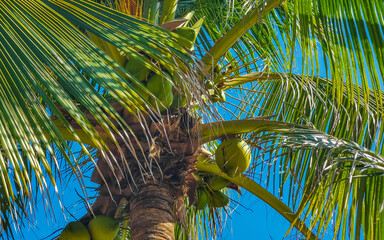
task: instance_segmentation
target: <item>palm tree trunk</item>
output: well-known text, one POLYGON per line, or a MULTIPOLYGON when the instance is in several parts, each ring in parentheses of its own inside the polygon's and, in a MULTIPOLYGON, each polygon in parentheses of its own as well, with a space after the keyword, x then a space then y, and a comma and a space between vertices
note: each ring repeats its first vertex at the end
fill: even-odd
POLYGON ((131 129, 135 129, 135 136, 140 142, 131 141, 132 150, 119 141, 120 149, 110 147, 111 152, 115 154, 114 161, 101 155, 91 177, 91 181, 100 185, 97 189, 99 194, 89 211, 81 220, 86 225, 94 216, 103 215, 115 218, 121 218, 129 217, 129 232, 131 240, 175 240, 175 223, 180 223, 184 228, 187 224, 184 201, 186 196, 193 202, 197 184, 194 174, 196 170, 198 143, 189 134, 190 129, 195 125, 195 121, 188 113, 184 113, 179 116, 164 116, 163 121, 153 121, 145 120, 149 126, 149 132, 142 131, 142 125, 127 117, 126 121, 130 123, 131 129), (149 147, 146 139, 149 135, 154 140, 149 147))
POLYGON ((174 240, 174 227, 173 206, 173 197, 170 190, 170 187, 164 184, 146 184, 140 188, 140 192, 138 194, 134 195, 130 204, 130 218, 132 221, 130 222, 131 236, 132 240, 174 240))

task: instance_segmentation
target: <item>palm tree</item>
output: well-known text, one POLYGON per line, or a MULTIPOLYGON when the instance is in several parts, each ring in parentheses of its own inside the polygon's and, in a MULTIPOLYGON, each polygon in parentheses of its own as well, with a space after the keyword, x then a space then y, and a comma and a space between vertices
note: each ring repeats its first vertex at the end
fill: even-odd
POLYGON ((335 238, 366 239, 383 239, 383 138, 383 107, 382 78, 384 71, 383 52, 384 4, 378 0, 333 1, 327 0, 194 0, 151 0, 101 1, 97 3, 87 0, 5 0, 0 3, 0 111, 1 225, 3 238, 13 237, 12 223, 20 224, 33 213, 36 196, 43 196, 48 207, 53 196, 49 186, 53 185, 59 197, 58 186, 66 169, 78 179, 89 212, 79 220, 86 225, 96 215, 106 215, 121 221, 119 235, 125 239, 196 239, 208 229, 215 236, 220 225, 217 221, 228 208, 213 204, 214 194, 225 193, 242 188, 257 196, 283 216, 307 239, 322 238, 330 225, 335 238), (252 149, 252 164, 245 173, 232 175, 217 164, 214 153, 219 142, 241 137, 252 149), (96 198, 89 197, 84 180, 86 176, 99 185, 96 198), (229 182, 224 189, 214 191, 208 181, 218 176, 229 182), (199 206, 199 189, 206 191, 211 201, 206 207, 199 206), (83 159, 76 156, 73 142, 77 143, 83 159), (269 182, 279 191, 270 193, 269 182))

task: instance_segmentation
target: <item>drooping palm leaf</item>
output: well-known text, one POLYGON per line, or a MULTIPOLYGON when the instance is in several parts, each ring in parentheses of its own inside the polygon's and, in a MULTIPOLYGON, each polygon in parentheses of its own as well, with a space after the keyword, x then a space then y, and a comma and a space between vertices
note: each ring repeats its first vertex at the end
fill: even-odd
MULTIPOLYGON (((221 136, 246 133, 249 137, 249 143, 255 148, 253 166, 249 172, 250 176, 255 172, 267 172, 265 180, 270 181, 278 180, 279 190, 279 197, 288 197, 289 203, 293 208, 295 213, 304 220, 310 222, 309 230, 315 229, 317 236, 322 238, 332 219, 334 223, 334 237, 341 233, 344 239, 348 237, 354 239, 360 236, 359 228, 363 227, 365 233, 374 238, 379 238, 383 235, 380 228, 381 208, 384 200, 380 190, 384 180, 384 157, 348 140, 339 139, 309 127, 280 122, 252 118, 250 119, 238 120, 202 125, 195 129, 206 141, 221 136), (349 232, 350 227, 354 227, 355 231, 349 232), (378 196, 372 192, 379 192, 378 196), (289 188, 285 189, 288 183, 289 188)), ((274 201, 263 196, 258 196, 272 206, 274 201)), ((296 219, 285 217, 293 224, 299 224, 296 219)), ((200 168, 205 171, 211 169, 203 164, 200 168)), ((274 207, 278 211, 285 212, 284 208, 274 207)), ((246 189, 239 180, 234 182, 246 189)), ((307 229, 303 228, 303 234, 308 235, 307 229)), ((254 194, 259 195, 255 189, 254 194)), ((225 173, 220 175, 225 177, 225 173)))
MULTIPOLYGON (((136 81, 133 77, 98 48, 94 46, 74 24, 103 38, 115 45, 131 57, 138 57, 138 50, 146 54, 160 63, 167 69, 175 74, 189 72, 189 56, 176 42, 175 36, 171 36, 163 30, 152 26, 88 1, 35 1, 3 1, 0 7, 0 49, 1 53, 0 76, 1 117, 0 121, 1 141, 1 163, 2 173, 1 182, 3 197, 8 200, 2 208, 4 234, 10 233, 10 219, 25 218, 28 214, 27 210, 37 192, 32 179, 36 176, 38 189, 47 199, 49 205, 48 182, 56 186, 56 181, 53 174, 58 170, 59 162, 55 157, 55 147, 59 150, 68 164, 72 164, 73 171, 79 171, 73 162, 76 162, 63 136, 68 139, 91 144, 107 153, 108 149, 107 142, 103 140, 104 135, 110 136, 111 143, 116 142, 116 138, 120 133, 117 128, 125 129, 125 135, 129 131, 129 127, 98 89, 101 89, 134 114, 139 107, 143 111, 146 103, 140 98, 127 80, 136 81), (94 128, 91 117, 101 126, 103 130, 94 128), (79 126, 70 125, 68 116, 79 126), (118 70, 124 75, 118 75, 114 69, 118 70), (52 158, 52 163, 48 161, 48 157, 52 158)), ((153 70, 163 74, 156 66, 152 66, 153 70)), ((81 144, 83 150, 87 152, 86 146, 81 144)))
MULTIPOLYGON (((254 170, 258 172, 268 173, 267 178, 271 181, 278 179, 270 176, 275 175, 280 175, 280 184, 279 194, 283 195, 284 185, 290 185, 288 200, 294 205, 301 201, 302 207, 308 207, 306 200, 313 201, 309 209, 305 209, 307 216, 311 216, 314 226, 320 221, 318 229, 330 223, 332 212, 336 217, 334 237, 341 233, 345 239, 347 235, 351 238, 358 238, 360 234, 360 227, 363 226, 365 236, 374 236, 379 239, 381 235, 379 221, 383 198, 371 197, 372 191, 376 191, 381 196, 380 190, 383 180, 383 176, 377 176, 369 170, 369 166, 353 165, 361 158, 348 151, 360 146, 367 148, 375 155, 382 154, 382 134, 383 128, 381 111, 371 97, 369 102, 365 103, 363 97, 355 97, 350 102, 345 89, 343 103, 335 102, 333 95, 327 92, 327 86, 333 87, 329 79, 316 78, 312 81, 306 77, 281 73, 254 73, 238 77, 229 77, 224 83, 228 88, 243 84, 240 88, 244 93, 241 106, 237 110, 238 114, 247 116, 262 115, 273 115, 279 120, 310 125, 336 137, 356 142, 338 147, 339 142, 334 142, 328 147, 333 149, 325 153, 321 151, 316 151, 316 146, 310 146, 314 153, 305 148, 305 142, 300 142, 297 138, 289 148, 294 147, 295 151, 289 150, 280 156, 285 144, 292 144, 278 140, 272 144, 265 142, 265 152, 279 156, 279 158, 270 159, 271 166, 265 166, 268 171, 254 170), (333 158, 342 159, 342 163, 338 163, 326 170, 328 162, 324 159, 333 158), (318 177, 326 177, 321 186, 328 186, 318 188, 312 184, 319 181, 318 177), (348 165, 344 170, 339 172, 332 167, 337 167, 348 165), (317 189, 307 197, 302 198, 301 194, 317 189), (313 171, 318 163, 318 171, 309 176, 308 171, 313 171), (251 106, 255 106, 251 112, 242 112, 251 106), (346 203, 337 207, 337 211, 332 209, 338 203, 346 203), (355 224, 354 231, 348 233, 348 229, 355 224), (364 207, 368 205, 373 204, 368 208, 370 212, 365 212, 364 207), (341 194, 336 194, 341 188, 345 192, 341 194), (329 196, 325 199, 321 199, 321 196, 329 196), (370 215, 375 217, 368 221, 370 215), (316 216, 317 211, 322 213, 316 216), (370 186, 365 186, 368 181, 370 186)), ((356 93, 360 87, 353 85, 352 89, 356 93)), ((369 90, 372 95, 374 90, 369 90)))
MULTIPOLYGON (((353 99, 347 100, 348 96, 347 90, 343 96, 344 101, 341 102, 335 101, 335 96, 328 92, 328 87, 333 87, 332 80, 321 78, 313 78, 306 76, 281 73, 264 73, 260 72, 239 76, 228 77, 222 84, 228 89, 239 85, 244 95, 243 101, 235 112, 246 117, 257 115, 276 115, 275 119, 287 122, 305 124, 309 124, 320 130, 339 138, 344 138, 356 142, 360 145, 373 150, 378 153, 382 153, 381 147, 383 139, 382 135, 381 110, 372 98, 366 103, 362 96, 358 97, 357 92, 361 92, 362 87, 352 85, 351 88, 355 94, 353 99), (241 110, 248 107, 248 109, 253 107, 253 111, 245 112, 241 110)), ((369 88, 370 95, 374 96, 374 91, 369 88)))

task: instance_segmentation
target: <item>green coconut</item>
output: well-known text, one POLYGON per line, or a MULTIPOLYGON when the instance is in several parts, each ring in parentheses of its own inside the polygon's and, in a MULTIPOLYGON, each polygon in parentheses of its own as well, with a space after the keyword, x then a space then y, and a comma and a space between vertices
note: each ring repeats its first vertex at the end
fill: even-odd
POLYGON ((63 230, 59 238, 61 240, 90 240, 91 238, 90 234, 87 229, 84 225, 83 223, 77 221, 75 222, 69 222, 63 230))
POLYGON ((170 107, 173 101, 173 95, 171 91, 169 94, 165 96, 165 95, 161 94, 156 98, 150 96, 149 101, 152 106, 157 109, 161 112, 162 112, 170 107))
POLYGON ((216 150, 215 155, 216 162, 220 169, 224 172, 231 177, 239 176, 241 174, 249 167, 251 159, 251 152, 249 147, 246 142, 239 138, 232 138, 221 143, 216 150))
POLYGON ((120 222, 115 219, 106 216, 100 215, 101 216, 97 216, 90 221, 88 225, 88 228, 92 238, 92 240, 113 240, 115 237, 118 231, 119 227, 119 223, 120 222))
POLYGON ((153 107, 158 108, 160 112, 170 107, 173 101, 172 84, 169 80, 162 76, 158 75, 154 75, 148 79, 147 85, 146 85, 149 91, 152 92, 155 97, 150 96, 149 101, 153 107))
POLYGON ((197 199, 195 205, 195 206, 197 210, 201 210, 205 208, 207 205, 209 201, 209 196, 207 192, 203 188, 199 188, 197 192, 197 199))
POLYGON ((225 187, 229 184, 229 181, 219 176, 213 176, 208 180, 208 184, 211 188, 211 189, 216 191, 220 190, 225 187))
POLYGON ((225 194, 220 191, 213 191, 210 196, 210 200, 209 202, 211 206, 216 207, 223 207, 229 204, 229 199, 225 194))
POLYGON ((135 77, 136 77, 137 80, 142 81, 146 81, 150 73, 150 70, 145 66, 144 62, 140 60, 137 58, 131 58, 127 63, 125 67, 125 69, 135 77))
POLYGON ((155 96, 159 98, 164 96, 168 96, 170 92, 171 94, 172 92, 172 82, 163 76, 156 74, 149 78, 146 85, 149 91, 153 93, 155 96))

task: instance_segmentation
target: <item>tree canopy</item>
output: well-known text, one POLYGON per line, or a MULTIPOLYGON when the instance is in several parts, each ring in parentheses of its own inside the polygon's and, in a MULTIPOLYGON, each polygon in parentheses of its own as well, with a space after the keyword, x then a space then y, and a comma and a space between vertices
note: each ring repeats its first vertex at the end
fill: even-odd
MULTIPOLYGON (((83 180, 88 166, 99 171, 96 162, 102 157, 112 166, 122 147, 132 150, 137 142, 137 126, 156 121, 165 129, 173 129, 160 120, 176 114, 169 109, 160 111, 160 107, 149 100, 154 95, 126 65, 126 61, 134 59, 151 72, 172 82, 172 89, 187 96, 187 107, 180 108, 199 120, 187 131, 206 151, 196 165, 197 170, 220 176, 260 198, 282 215, 300 232, 309 239, 323 238, 327 228, 333 224, 334 238, 379 239, 384 236, 383 209, 384 200, 383 97, 384 4, 379 0, 334 1, 330 0, 202 0, 156 1, 24 0, 16 1, 5 0, 0 2, 0 193, 2 238, 13 237, 13 224, 22 224, 22 219, 32 216, 37 197, 43 197, 48 208, 52 197, 60 196, 57 185, 63 184, 63 165, 77 178, 85 200, 89 197, 83 180), (232 177, 217 167, 213 154, 220 140, 233 135, 244 137, 253 150, 251 166, 243 175, 232 177), (198 25, 199 31, 195 44, 173 31, 180 26, 193 26, 198 25), (78 142, 83 159, 75 154, 71 142, 78 142), (269 192, 267 185, 276 185, 276 192, 269 192)), ((188 211, 188 225, 191 231, 212 228, 207 222, 195 219, 214 219, 225 211, 188 211)), ((147 133, 149 143, 155 138, 147 133)), ((176 238, 188 237, 180 233, 176 238)))

